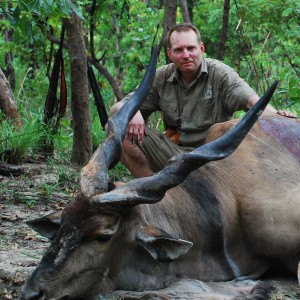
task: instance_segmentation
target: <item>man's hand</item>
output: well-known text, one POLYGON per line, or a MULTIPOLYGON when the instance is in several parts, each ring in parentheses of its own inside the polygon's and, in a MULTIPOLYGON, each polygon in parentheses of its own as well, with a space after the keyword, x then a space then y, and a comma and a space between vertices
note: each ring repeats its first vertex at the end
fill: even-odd
MULTIPOLYGON (((144 139, 145 133, 145 124, 144 120, 140 111, 138 111, 134 117, 131 120, 128 125, 127 130, 127 135, 126 137, 133 145, 137 145, 142 143, 144 139)), ((115 114, 124 104, 122 101, 116 103, 111 107, 110 114, 111 115, 115 114)))
POLYGON ((291 118, 297 118, 297 116, 293 113, 287 111, 279 110, 277 112, 278 116, 279 115, 291 118))
POLYGON ((145 122, 139 110, 131 120, 127 128, 127 137, 131 142, 133 145, 137 145, 142 143, 144 138, 145 132, 145 122))

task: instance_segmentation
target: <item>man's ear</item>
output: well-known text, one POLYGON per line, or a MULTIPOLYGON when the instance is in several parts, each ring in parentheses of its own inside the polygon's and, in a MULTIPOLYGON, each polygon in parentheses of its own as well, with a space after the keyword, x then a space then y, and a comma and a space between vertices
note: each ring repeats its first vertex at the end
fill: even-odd
POLYGON ((150 254, 155 260, 162 262, 170 262, 175 260, 186 253, 193 245, 193 243, 188 241, 175 238, 170 235, 162 230, 148 225, 146 226, 142 226, 136 235, 136 239, 150 254))
POLYGON ((203 42, 200 42, 200 48, 202 53, 206 52, 205 51, 205 46, 203 42))
POLYGON ((168 57, 172 62, 171 53, 171 49, 169 48, 167 48, 167 53, 168 57))
POLYGON ((62 211, 57 211, 59 212, 52 213, 43 217, 31 220, 24 222, 28 225, 34 230, 43 236, 51 240, 53 240, 60 226, 61 222, 61 215, 62 211))

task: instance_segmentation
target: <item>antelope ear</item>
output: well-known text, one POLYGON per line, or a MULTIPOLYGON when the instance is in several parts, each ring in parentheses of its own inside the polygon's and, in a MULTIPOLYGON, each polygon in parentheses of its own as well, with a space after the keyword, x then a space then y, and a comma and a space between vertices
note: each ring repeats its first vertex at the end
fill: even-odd
POLYGON ((142 226, 136 235, 136 239, 150 254, 155 260, 162 262, 170 262, 175 260, 186 253, 193 245, 193 243, 188 241, 175 238, 170 235, 162 230, 148 225, 146 226, 142 226))
POLYGON ((51 240, 53 240, 60 226, 61 222, 61 215, 62 211, 57 211, 59 212, 52 213, 43 217, 31 220, 24 222, 28 225, 34 230, 43 236, 51 240))

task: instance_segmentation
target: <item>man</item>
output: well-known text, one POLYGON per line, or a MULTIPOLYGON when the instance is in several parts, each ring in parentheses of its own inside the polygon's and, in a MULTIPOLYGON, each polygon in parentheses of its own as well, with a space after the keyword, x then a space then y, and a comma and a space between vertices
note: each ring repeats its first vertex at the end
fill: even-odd
MULTIPOLYGON (((121 161, 131 172, 134 176, 139 177, 149 176, 163 168, 167 160, 178 153, 188 152, 203 144, 208 130, 213 124, 229 120, 235 111, 249 109, 258 101, 259 97, 249 86, 233 69, 219 61, 202 57, 205 49, 197 28, 191 24, 184 23, 174 26, 169 32, 167 38, 167 55, 173 63, 161 67, 157 69, 153 85, 147 98, 137 113, 129 123, 126 136, 123 143, 121 161), (162 111, 167 136, 145 126, 145 121, 153 111, 162 111)), ((268 105, 265 111, 295 118, 295 115, 286 111, 276 111, 272 106, 268 105)), ((130 94, 112 107, 111 114, 116 112, 130 96, 130 94)))

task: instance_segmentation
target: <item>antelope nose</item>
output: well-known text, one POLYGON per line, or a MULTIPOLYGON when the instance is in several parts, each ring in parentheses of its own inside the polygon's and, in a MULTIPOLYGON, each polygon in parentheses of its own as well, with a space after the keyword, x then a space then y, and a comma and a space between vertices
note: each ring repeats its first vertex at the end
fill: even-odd
POLYGON ((35 290, 28 288, 26 285, 22 287, 21 296, 22 298, 20 299, 25 300, 42 300, 44 299, 43 294, 43 292, 39 291, 35 291, 35 290))

